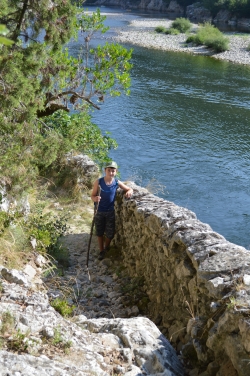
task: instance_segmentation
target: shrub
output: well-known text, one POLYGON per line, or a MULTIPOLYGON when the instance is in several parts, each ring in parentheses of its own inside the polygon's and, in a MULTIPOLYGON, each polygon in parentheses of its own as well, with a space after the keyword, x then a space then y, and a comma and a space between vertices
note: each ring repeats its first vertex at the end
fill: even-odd
POLYGON ((45 214, 38 214, 30 215, 27 220, 23 220, 22 223, 23 228, 25 231, 26 237, 31 240, 34 239, 36 240, 36 250, 42 252, 53 252, 58 245, 58 240, 61 236, 65 234, 68 229, 67 224, 67 220, 68 218, 66 214, 62 214, 57 216, 53 215, 53 213, 49 212, 45 214))
POLYGON ((158 26, 155 28, 155 32, 160 33, 165 33, 166 32, 166 28, 163 26, 158 26))
MULTIPOLYGON (((63 111, 58 111, 44 120, 44 121, 49 129, 55 131, 60 136, 61 144, 60 150, 59 150, 57 155, 63 156, 68 152, 74 150, 89 155, 93 160, 97 161, 101 165, 105 164, 108 160, 108 154, 111 149, 114 149, 118 146, 115 140, 110 137, 108 131, 104 136, 100 129, 96 124, 92 123, 90 115, 82 112, 71 115, 68 114, 63 111)), ((40 155, 38 159, 42 159, 40 155)))
POLYGON ((204 45, 215 50, 217 52, 221 52, 225 51, 229 49, 229 39, 224 36, 218 29, 209 23, 206 23, 202 26, 201 26, 196 35, 192 35, 187 38, 186 43, 193 43, 197 45, 204 45))
POLYGON ((59 298, 57 298, 50 303, 53 308, 63 316, 66 317, 71 316, 73 312, 76 307, 74 305, 72 306, 68 306, 70 305, 66 301, 59 298))
POLYGON ((188 19, 184 18, 177 18, 173 21, 172 26, 172 28, 177 29, 179 32, 184 33, 190 30, 191 26, 191 22, 188 19))
POLYGON ((189 35, 187 39, 186 38, 186 43, 192 43, 197 44, 196 41, 196 35, 189 35))
POLYGON ((222 36, 210 41, 208 41, 207 46, 211 48, 216 52, 222 52, 228 50, 229 46, 228 48, 229 41, 224 37, 222 36))
POLYGON ((168 29, 165 31, 165 34, 176 35, 177 35, 181 32, 179 30, 172 27, 168 29))
POLYGON ((3 232, 4 232, 5 228, 6 228, 10 225, 11 219, 10 215, 7 213, 3 211, 0 211, 0 237, 3 232))

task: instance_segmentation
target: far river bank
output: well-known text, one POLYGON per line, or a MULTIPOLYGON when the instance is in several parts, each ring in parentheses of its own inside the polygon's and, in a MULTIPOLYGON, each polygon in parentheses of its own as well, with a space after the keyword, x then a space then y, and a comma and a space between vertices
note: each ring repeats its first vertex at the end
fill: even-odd
MULTIPOLYGON (((128 27, 124 30, 121 29, 117 30, 117 35, 112 38, 114 40, 119 43, 136 45, 151 49, 156 49, 164 51, 170 51, 183 52, 195 55, 206 55, 216 59, 228 61, 234 63, 246 65, 250 65, 250 51, 248 51, 248 47, 250 44, 250 35, 242 33, 230 32, 223 33, 225 36, 229 38, 230 42, 229 46, 229 50, 221 53, 215 53, 210 49, 203 46, 194 46, 186 44, 187 34, 171 35, 163 34, 154 32, 157 26, 163 26, 168 29, 171 26, 172 20, 160 19, 154 19, 146 18, 148 19, 133 20, 129 23, 128 27)), ((192 23, 192 31, 197 30, 197 25, 192 23)))

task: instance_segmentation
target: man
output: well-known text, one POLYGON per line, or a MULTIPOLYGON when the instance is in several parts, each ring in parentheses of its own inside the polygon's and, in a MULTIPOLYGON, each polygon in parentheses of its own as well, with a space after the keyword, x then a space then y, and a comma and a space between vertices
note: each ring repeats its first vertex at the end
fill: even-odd
POLYGON ((116 194, 117 189, 119 187, 125 191, 125 197, 130 198, 133 193, 133 189, 127 186, 119 180, 115 178, 117 171, 117 166, 116 162, 112 161, 105 166, 105 176, 95 181, 93 187, 91 198, 97 207, 97 211, 95 217, 95 222, 96 232, 98 239, 98 243, 100 251, 99 259, 101 260, 104 258, 105 254, 109 247, 110 243, 114 236, 115 232, 115 214, 114 205, 116 194), (105 242, 104 239, 104 234, 105 236, 105 242))

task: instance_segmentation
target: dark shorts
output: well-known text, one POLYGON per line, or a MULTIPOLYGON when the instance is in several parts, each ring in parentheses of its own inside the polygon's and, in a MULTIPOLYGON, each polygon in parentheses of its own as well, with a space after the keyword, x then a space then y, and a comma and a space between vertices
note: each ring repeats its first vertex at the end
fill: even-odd
POLYGON ((98 236, 102 236, 105 234, 107 238, 112 239, 113 239, 115 232, 115 211, 111 211, 109 212, 97 212, 95 216, 95 221, 96 235, 98 236))

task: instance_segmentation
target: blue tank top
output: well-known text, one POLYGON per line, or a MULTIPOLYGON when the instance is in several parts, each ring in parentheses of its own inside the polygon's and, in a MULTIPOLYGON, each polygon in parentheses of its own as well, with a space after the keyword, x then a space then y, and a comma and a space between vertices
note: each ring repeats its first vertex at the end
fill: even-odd
POLYGON ((118 180, 114 179, 111 185, 106 185, 104 178, 105 177, 103 177, 99 179, 100 193, 101 199, 99 203, 98 210, 100 212, 104 212, 113 211, 114 209, 114 204, 116 193, 116 191, 118 187, 118 180))

